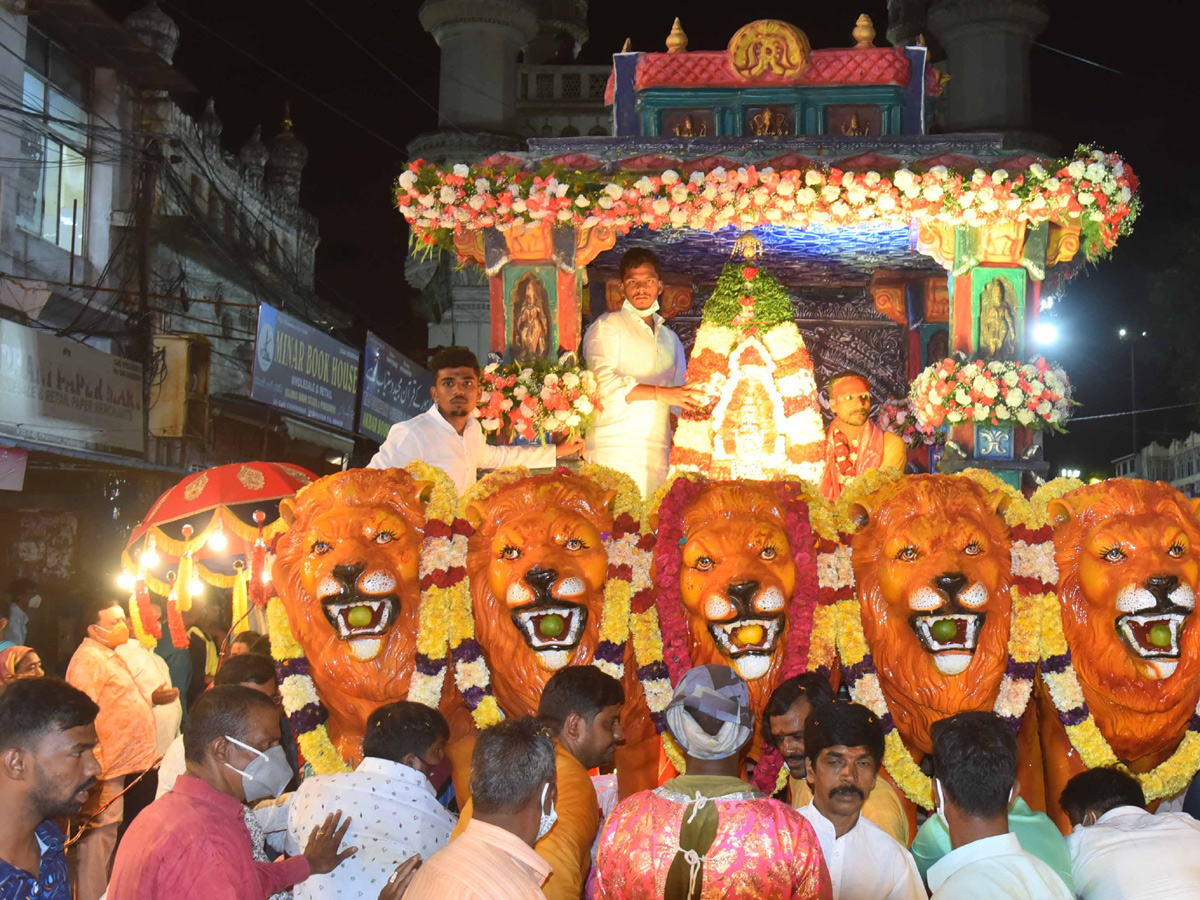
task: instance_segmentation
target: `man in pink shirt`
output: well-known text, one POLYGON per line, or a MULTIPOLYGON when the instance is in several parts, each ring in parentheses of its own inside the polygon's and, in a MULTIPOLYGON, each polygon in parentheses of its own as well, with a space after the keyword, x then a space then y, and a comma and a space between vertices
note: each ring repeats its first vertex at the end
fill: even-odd
POLYGON ((304 853, 281 862, 254 862, 251 837, 244 820, 245 803, 278 796, 292 776, 281 747, 278 710, 269 697, 243 686, 222 686, 209 690, 190 711, 184 734, 186 773, 178 778, 173 789, 146 808, 130 826, 117 850, 107 900, 263 900, 313 875, 330 872, 358 849, 338 850, 350 820, 341 821, 340 810, 311 832, 304 853))
POLYGON ((404 896, 404 900, 545 900, 541 888, 551 873, 551 867, 532 847, 556 822, 556 747, 548 731, 536 718, 527 717, 507 720, 480 733, 472 753, 470 779, 474 815, 463 831, 421 866, 404 896))

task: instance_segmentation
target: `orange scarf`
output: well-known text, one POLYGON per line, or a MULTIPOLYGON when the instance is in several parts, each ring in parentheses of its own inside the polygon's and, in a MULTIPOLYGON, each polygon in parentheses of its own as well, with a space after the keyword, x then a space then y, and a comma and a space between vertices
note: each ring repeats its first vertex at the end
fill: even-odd
POLYGON ((852 442, 838 427, 835 420, 828 429, 826 442, 825 469, 821 484, 821 493, 828 501, 835 501, 840 495, 843 483, 853 477, 883 464, 884 432, 868 419, 856 441, 852 442))

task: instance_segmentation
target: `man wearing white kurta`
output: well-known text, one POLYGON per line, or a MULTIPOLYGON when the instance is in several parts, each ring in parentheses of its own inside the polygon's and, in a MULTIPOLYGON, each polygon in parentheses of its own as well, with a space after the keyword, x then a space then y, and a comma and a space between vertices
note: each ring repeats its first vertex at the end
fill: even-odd
POLYGON ((442 468, 454 482, 460 494, 476 483, 478 468, 490 469, 518 465, 534 468, 547 468, 555 465, 556 458, 570 455, 582 449, 582 440, 571 440, 551 446, 506 447, 487 444, 479 422, 472 414, 478 403, 480 392, 480 371, 478 361, 470 350, 460 347, 449 347, 436 352, 429 362, 434 378, 431 394, 434 404, 428 411, 412 419, 392 426, 385 441, 369 463, 370 468, 400 468, 417 459, 442 468))
POLYGON ((667 477, 671 439, 670 415, 674 409, 693 406, 702 396, 701 390, 684 384, 687 362, 680 340, 657 313, 663 288, 657 256, 650 250, 635 247, 623 255, 619 269, 625 301, 621 309, 600 315, 584 335, 583 351, 586 362, 597 378, 599 401, 595 424, 587 439, 587 456, 592 462, 609 466, 630 475, 648 499, 667 477))

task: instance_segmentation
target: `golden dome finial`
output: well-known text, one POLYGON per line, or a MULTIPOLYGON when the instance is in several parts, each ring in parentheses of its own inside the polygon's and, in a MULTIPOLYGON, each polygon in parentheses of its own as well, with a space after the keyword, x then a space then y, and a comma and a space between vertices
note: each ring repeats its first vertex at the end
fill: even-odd
POLYGON ((852 32, 852 37, 856 42, 855 49, 865 49, 873 47, 876 34, 872 19, 865 13, 859 16, 857 20, 856 25, 852 32))
POLYGON ((763 242, 751 232, 746 232, 739 236, 735 242, 731 256, 735 258, 739 256, 750 262, 763 253, 763 242))
POLYGON ((686 52, 688 42, 688 38, 681 25, 680 19, 676 16, 671 30, 666 40, 667 52, 672 54, 686 52))

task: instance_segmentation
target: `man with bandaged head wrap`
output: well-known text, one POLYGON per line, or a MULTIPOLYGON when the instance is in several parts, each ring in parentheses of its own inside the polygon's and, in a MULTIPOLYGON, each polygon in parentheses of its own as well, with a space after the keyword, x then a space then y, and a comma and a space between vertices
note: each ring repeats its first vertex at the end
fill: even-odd
POLYGON ((610 815, 601 838, 596 865, 596 898, 662 897, 666 900, 757 900, 767 895, 778 900, 829 900, 833 892, 817 838, 809 823, 789 806, 764 796, 740 778, 741 755, 752 738, 754 723, 747 683, 728 666, 707 665, 694 668, 682 677, 665 712, 667 730, 681 750, 685 762, 684 773, 655 790, 638 793, 621 802, 610 815))

